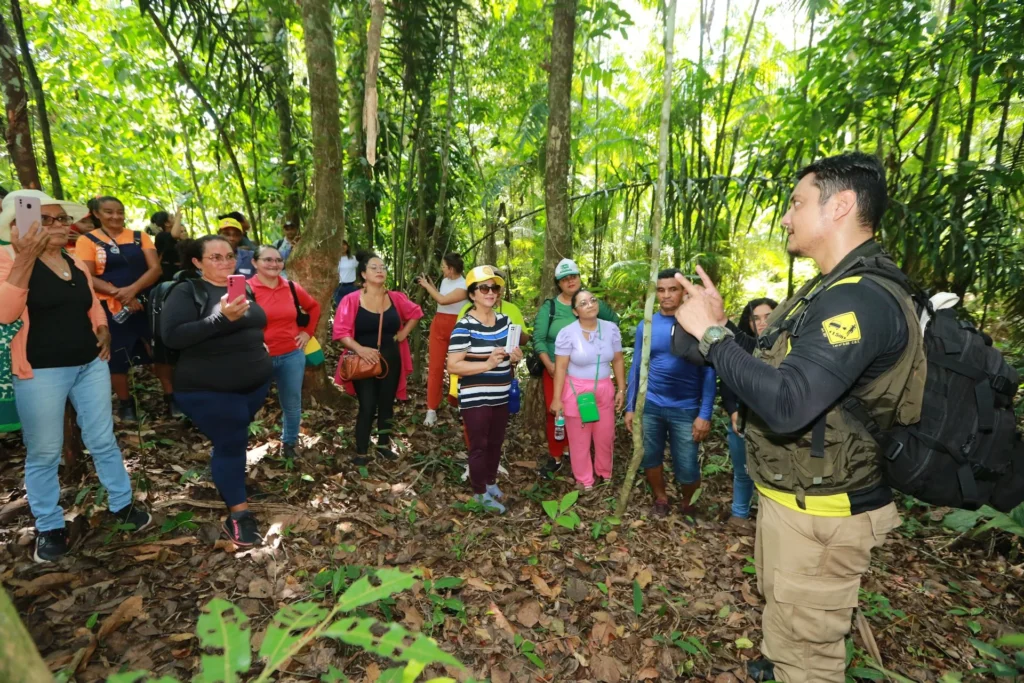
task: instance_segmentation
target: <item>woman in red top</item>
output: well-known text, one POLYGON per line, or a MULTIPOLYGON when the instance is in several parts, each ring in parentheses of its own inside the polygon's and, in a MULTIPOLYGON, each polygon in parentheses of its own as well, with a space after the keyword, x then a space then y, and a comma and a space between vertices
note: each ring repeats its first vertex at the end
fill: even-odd
POLYGON ((295 447, 300 425, 302 388, 305 366, 305 348, 316 328, 320 315, 320 305, 302 287, 280 276, 284 261, 279 251, 271 246, 263 246, 256 251, 255 265, 257 274, 248 281, 257 303, 266 312, 267 324, 264 330, 264 338, 273 362, 273 373, 283 414, 282 456, 292 458, 296 457, 295 447))

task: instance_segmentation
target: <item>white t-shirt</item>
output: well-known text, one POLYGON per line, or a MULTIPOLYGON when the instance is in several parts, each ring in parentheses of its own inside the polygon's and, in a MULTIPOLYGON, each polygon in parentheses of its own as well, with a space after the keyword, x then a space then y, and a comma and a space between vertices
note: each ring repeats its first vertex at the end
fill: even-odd
MULTIPOLYGON (((465 277, 461 276, 456 279, 443 278, 439 288, 439 292, 442 296, 450 293, 458 289, 467 289, 465 277)), ((456 303, 442 305, 438 303, 437 312, 447 314, 458 315, 467 300, 464 298, 456 303)))
POLYGON ((338 271, 339 283, 354 283, 356 279, 357 258, 350 256, 342 256, 339 261, 338 266, 338 271))

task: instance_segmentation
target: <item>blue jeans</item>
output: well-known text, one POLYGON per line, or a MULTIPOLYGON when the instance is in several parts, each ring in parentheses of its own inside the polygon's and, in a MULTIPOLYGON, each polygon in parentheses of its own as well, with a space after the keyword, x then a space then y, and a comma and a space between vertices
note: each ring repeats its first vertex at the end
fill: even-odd
POLYGON ((728 445, 733 467, 733 492, 732 515, 744 519, 749 518, 750 504, 754 488, 754 483, 747 471, 746 460, 746 449, 745 438, 735 433, 729 423, 728 428, 728 445))
POLYGON ((112 413, 110 372, 107 364, 97 358, 87 365, 55 368, 35 369, 33 379, 24 380, 14 377, 15 400, 22 425, 23 440, 26 446, 25 483, 29 503, 39 533, 64 528, 64 512, 59 503, 60 490, 58 471, 63 446, 65 405, 69 398, 77 413, 77 420, 82 432, 82 439, 92 458, 100 481, 107 490, 110 510, 121 510, 132 502, 131 482, 115 437, 112 413))
POLYGON ((272 357, 273 369, 273 376, 276 383, 283 415, 282 442, 294 446, 297 441, 301 418, 302 402, 302 388, 305 369, 305 356, 304 349, 297 349, 289 353, 278 356, 272 357))
POLYGON ((701 475, 698 459, 698 444, 693 441, 692 432, 693 423, 700 413, 696 410, 686 410, 663 408, 648 402, 644 407, 643 424, 644 459, 641 467, 646 470, 662 466, 666 440, 669 442, 675 480, 679 484, 691 484, 700 481, 701 475))

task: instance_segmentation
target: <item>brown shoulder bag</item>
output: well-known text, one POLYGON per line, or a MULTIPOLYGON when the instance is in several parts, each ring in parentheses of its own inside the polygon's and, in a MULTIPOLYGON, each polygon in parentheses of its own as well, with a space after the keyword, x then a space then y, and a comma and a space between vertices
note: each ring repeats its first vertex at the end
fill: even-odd
POLYGON ((387 376, 389 369, 387 363, 379 352, 381 347, 382 340, 383 318, 384 310, 379 315, 380 320, 379 324, 377 344, 378 355, 376 363, 368 363, 353 351, 348 350, 343 354, 339 373, 342 380, 350 381, 374 378, 382 379, 387 376))

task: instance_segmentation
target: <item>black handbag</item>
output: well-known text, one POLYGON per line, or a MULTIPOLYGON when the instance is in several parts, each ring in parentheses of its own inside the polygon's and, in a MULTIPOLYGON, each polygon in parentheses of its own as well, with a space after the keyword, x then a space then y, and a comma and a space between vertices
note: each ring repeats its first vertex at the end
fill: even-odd
MULTIPOLYGON (((545 367, 536 350, 531 350, 530 354, 526 357, 526 362, 529 374, 534 377, 541 377, 545 370, 545 367)), ((549 316, 548 327, 549 329, 555 314, 555 302, 553 298, 548 300, 549 306, 549 316)))
POLYGON ((295 284, 289 280, 288 284, 290 288, 297 313, 296 318, 296 322, 299 328, 304 328, 308 326, 311 319, 309 314, 302 309, 298 299, 295 284))

